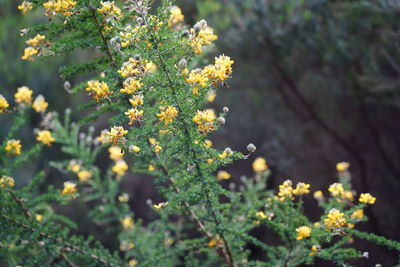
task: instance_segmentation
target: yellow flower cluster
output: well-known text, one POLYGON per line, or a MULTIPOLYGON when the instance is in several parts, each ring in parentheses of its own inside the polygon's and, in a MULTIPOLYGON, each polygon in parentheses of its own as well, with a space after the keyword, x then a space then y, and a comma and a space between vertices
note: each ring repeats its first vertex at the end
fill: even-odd
POLYGON ((77 193, 76 185, 75 183, 67 181, 68 182, 64 182, 64 187, 62 192, 60 193, 63 195, 68 195, 73 198, 76 198, 76 191, 77 193))
POLYGON ((292 188, 292 181, 290 180, 286 180, 283 184, 279 185, 278 199, 281 201, 289 200, 293 200, 293 199, 295 195, 300 196, 306 194, 307 194, 311 191, 309 191, 310 185, 302 182, 297 183, 296 188, 292 188))
POLYGON ((132 242, 128 242, 124 240, 122 241, 121 242, 120 247, 119 247, 121 251, 128 251, 134 248, 135 246, 136 245, 132 242))
POLYGON ((31 10, 33 6, 31 2, 25 1, 24 1, 17 7, 18 9, 19 10, 20 10, 22 14, 26 14, 29 10, 31 10))
POLYGON ((77 175, 80 182, 86 182, 90 179, 91 179, 93 175, 91 171, 86 170, 82 170, 78 172, 77 175))
POLYGON ((126 193, 121 194, 123 195, 118 196, 118 201, 125 203, 127 203, 129 200, 129 195, 126 193))
POLYGON ((311 236, 312 228, 311 228, 307 226, 303 226, 296 228, 297 235, 296 240, 301 240, 303 239, 311 236))
POLYGON ((128 130, 126 130, 121 126, 113 126, 109 132, 108 130, 106 134, 107 136, 107 141, 115 145, 122 140, 123 140, 124 136, 124 135, 128 134, 128 130))
POLYGON ((143 117, 144 112, 143 110, 139 110, 135 107, 136 108, 129 109, 125 114, 129 119, 129 125, 131 125, 138 121, 143 117))
POLYGON ((252 169, 253 167, 254 172, 259 173, 263 172, 268 169, 268 167, 267 163, 265 159, 261 157, 257 157, 252 164, 252 169))
POLYGON ((347 221, 346 220, 344 216, 344 213, 341 213, 339 210, 335 209, 331 209, 328 214, 326 219, 324 219, 325 226, 331 228, 338 229, 336 228, 341 228, 345 226, 347 221))
POLYGON ((328 190, 331 194, 334 197, 339 196, 345 199, 352 201, 354 200, 353 192, 351 191, 346 191, 341 183, 335 183, 329 186, 328 190))
POLYGON ((6 111, 9 106, 9 104, 7 100, 4 96, 0 94, 0 113, 2 113, 6 112, 6 111))
POLYGON ((120 147, 116 146, 110 146, 108 150, 110 159, 114 160, 115 161, 122 159, 123 159, 124 153, 124 152, 120 147))
POLYGON ((172 6, 170 10, 171 13, 168 22, 168 26, 171 28, 183 22, 184 20, 184 16, 181 9, 177 6, 172 6))
POLYGON ((129 103, 130 102, 132 106, 136 107, 138 106, 142 106, 144 103, 143 96, 141 95, 134 95, 132 99, 129 99, 129 103))
POLYGON ((204 75, 211 79, 215 81, 215 83, 218 81, 223 82, 227 79, 229 78, 232 73, 232 65, 234 61, 230 59, 231 58, 224 55, 215 58, 215 64, 206 66, 203 70, 204 75))
POLYGON ((116 176, 124 176, 129 167, 128 168, 128 164, 123 160, 121 159, 116 161, 112 168, 112 171, 118 175, 116 176))
POLYGON ((124 229, 126 230, 133 229, 134 227, 134 222, 132 218, 128 216, 126 217, 124 217, 121 221, 121 223, 124 229))
POLYGON ((57 13, 61 14, 65 16, 70 16, 74 13, 72 12, 75 7, 77 3, 77 1, 71 0, 53 0, 43 3, 44 8, 45 6, 46 11, 45 16, 51 15, 55 15, 57 13))
POLYGON ((133 58, 128 58, 130 59, 126 62, 124 62, 120 70, 118 70, 118 72, 121 76, 121 77, 125 78, 129 76, 134 76, 144 72, 144 66, 143 62, 140 61, 133 58))
POLYGON ((39 131, 37 135, 36 140, 48 146, 51 146, 51 143, 55 141, 55 140, 52 136, 50 131, 46 130, 42 130, 44 131, 39 131))
POLYGON ((32 90, 25 86, 23 86, 18 88, 17 89, 17 94, 16 92, 14 96, 15 98, 15 102, 19 104, 26 104, 30 105, 32 101, 32 90))
POLYGON ((336 168, 338 172, 342 172, 347 171, 350 166, 351 165, 347 162, 339 162, 336 164, 336 168))
POLYGON ((13 187, 14 187, 15 183, 13 178, 8 176, 2 176, 0 179, 0 188, 13 187))
POLYGON ((227 180, 231 178, 231 174, 228 172, 224 170, 220 170, 219 172, 218 170, 217 177, 220 180, 227 180))
POLYGON ((108 1, 104 2, 100 2, 101 6, 97 11, 104 14, 106 16, 114 16, 118 18, 122 17, 122 14, 120 8, 117 7, 113 1, 111 2, 108 1))
POLYGON ((49 104, 45 100, 45 99, 42 95, 38 95, 35 99, 32 105, 33 108, 36 112, 41 113, 45 112, 49 104))
POLYGON ((364 210, 362 209, 357 209, 359 210, 354 211, 351 216, 353 218, 360 220, 364 217, 364 210))
POLYGON ((24 49, 24 55, 20 58, 23 60, 33 61, 33 56, 37 55, 39 51, 36 49, 32 47, 28 47, 24 49))
POLYGON ((121 93, 129 94, 133 94, 134 93, 139 89, 140 89, 143 84, 140 81, 133 78, 127 78, 123 83, 123 88, 121 89, 120 90, 121 93))
POLYGON ((161 107, 160 108, 160 113, 157 114, 157 116, 159 119, 159 120, 164 122, 164 126, 167 126, 172 123, 174 118, 176 118, 178 115, 178 111, 176 107, 172 106, 166 106, 168 107, 163 106, 161 107))
POLYGON ((108 84, 102 81, 102 82, 96 80, 92 80, 87 82, 87 86, 86 91, 90 92, 92 94, 93 92, 93 98, 98 102, 102 99, 107 97, 113 93, 109 90, 109 88, 108 84))
POLYGON ((203 19, 202 23, 197 23, 193 29, 191 29, 192 37, 190 40, 190 44, 193 48, 196 54, 201 54, 203 50, 203 46, 205 45, 209 45, 210 44, 218 38, 218 36, 214 34, 213 30, 212 28, 207 26, 207 24, 203 19), (195 29, 197 25, 198 29, 198 34, 195 29))
POLYGON ((374 204, 376 202, 376 198, 374 197, 369 193, 362 193, 359 198, 359 202, 361 203, 370 204, 374 204))
POLYGON ((35 37, 30 39, 26 41, 26 45, 27 44, 33 47, 37 47, 41 44, 44 43, 44 42, 46 38, 44 35, 39 34, 38 33, 35 37))
POLYGON ((212 109, 206 109, 208 110, 201 111, 197 111, 195 115, 192 120, 192 121, 196 123, 199 132, 202 133, 207 133, 215 130, 215 122, 216 118, 215 111, 212 109))
POLYGON ((293 194, 296 195, 301 195, 308 194, 310 191, 309 192, 310 184, 306 184, 302 182, 300 182, 298 183, 297 184, 295 189, 293 189, 293 194))
POLYGON ((7 141, 5 149, 10 155, 19 155, 21 154, 21 150, 22 146, 20 140, 19 140, 12 139, 7 141))
POLYGON ((160 210, 168 206, 169 203, 167 202, 162 202, 158 204, 155 204, 153 205, 154 209, 159 210, 160 210))

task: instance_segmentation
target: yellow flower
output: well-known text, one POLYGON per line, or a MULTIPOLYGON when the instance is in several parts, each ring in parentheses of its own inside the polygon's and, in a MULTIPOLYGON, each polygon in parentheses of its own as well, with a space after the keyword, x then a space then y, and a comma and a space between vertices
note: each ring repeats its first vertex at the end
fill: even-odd
POLYGON ((339 162, 336 164, 336 168, 338 172, 342 172, 347 171, 348 167, 349 169, 350 164, 347 162, 339 162))
POLYGON ((5 149, 11 155, 19 155, 21 154, 21 150, 22 146, 20 140, 19 140, 12 139, 7 141, 5 149))
POLYGON ((35 99, 32 105, 33 109, 38 113, 45 112, 48 106, 48 102, 46 102, 44 97, 42 95, 38 95, 35 99))
POLYGON ((154 164, 149 164, 147 170, 148 168, 148 171, 152 172, 153 171, 157 168, 156 167, 154 164))
POLYGON ((359 198, 359 201, 360 203, 373 204, 376 202, 376 198, 374 197, 369 193, 362 193, 359 198))
POLYGON ((121 223, 124 229, 126 230, 133 229, 134 225, 134 222, 132 218, 128 216, 127 216, 121 220, 121 223))
POLYGON ((260 173, 268 169, 268 166, 265 159, 261 157, 257 157, 252 164, 252 166, 253 170, 257 173, 260 173))
POLYGON ((122 93, 131 94, 135 93, 138 89, 140 89, 143 84, 140 81, 133 78, 129 78, 123 82, 123 89, 120 89, 121 94, 122 93))
POLYGON ((17 88, 17 94, 16 92, 14 96, 15 98, 15 102, 19 104, 31 104, 32 100, 32 90, 25 86, 24 86, 17 88))
POLYGON ((310 251, 309 256, 312 256, 316 254, 316 253, 321 251, 321 247, 318 245, 313 245, 311 248, 311 253, 310 251))
POLYGON ((133 99, 129 99, 129 101, 134 107, 141 106, 144 104, 143 96, 141 95, 137 95, 133 96, 133 99))
POLYGON ((101 6, 102 7, 98 9, 98 12, 105 14, 103 15, 111 16, 115 16, 119 18, 122 17, 122 14, 120 9, 116 6, 115 7, 114 1, 112 2, 107 1, 105 2, 100 2, 101 6))
POLYGON ((98 102, 103 98, 105 98, 112 94, 113 93, 109 90, 109 86, 106 83, 102 81, 102 82, 96 80, 92 80, 87 82, 87 87, 85 90, 89 92, 93 93, 93 98, 98 102))
POLYGON ((75 160, 71 160, 68 164, 67 169, 75 173, 78 173, 80 170, 81 166, 79 162, 75 160))
POLYGON ((118 70, 118 72, 123 78, 139 74, 140 70, 139 69, 143 68, 142 64, 140 61, 133 58, 128 58, 130 59, 126 62, 124 62, 120 70, 118 70))
POLYGON ((226 180, 231 178, 231 174, 224 170, 220 170, 219 172, 218 170, 217 177, 220 180, 226 180))
POLYGON ((344 189, 342 184, 340 183, 335 183, 331 185, 330 186, 328 190, 330 192, 333 197, 340 195, 342 195, 344 193, 344 189))
POLYGON ((310 237, 312 230, 310 227, 306 226, 303 226, 296 228, 297 235, 296 240, 301 240, 305 238, 310 237))
POLYGON ((343 196, 341 197, 349 200, 352 201, 354 200, 353 192, 351 191, 344 191, 341 196, 343 196))
POLYGON ((221 244, 222 242, 222 240, 216 238, 212 238, 208 243, 208 247, 211 248, 217 247, 216 246, 221 244))
POLYGON ((136 245, 132 242, 128 242, 124 240, 122 242, 121 240, 120 249, 122 251, 128 251, 134 248, 135 246, 136 245))
POLYGON ((121 194, 123 195, 118 196, 118 201, 126 203, 129 201, 129 195, 126 193, 121 194))
POLYGON ((2 176, 0 179, 0 188, 13 187, 14 187, 15 183, 13 178, 9 176, 2 176))
POLYGON ((6 112, 6 110, 9 106, 9 104, 5 97, 4 96, 0 94, 0 113, 2 113, 6 112))
POLYGON ((363 209, 359 209, 355 211, 354 211, 351 216, 353 218, 361 220, 364 216, 364 212, 363 209))
POLYGON ((168 22, 168 26, 171 28, 176 25, 182 23, 184 20, 184 16, 180 8, 176 6, 172 6, 170 10, 171 13, 168 22))
POLYGON ((153 62, 149 61, 145 61, 145 68, 144 66, 145 73, 154 73, 157 69, 157 67, 153 62))
POLYGON ((91 172, 87 170, 82 170, 77 173, 78 178, 80 181, 81 182, 85 182, 91 178, 92 178, 93 175, 92 172, 91 172))
POLYGON ((160 107, 160 113, 157 114, 157 116, 159 119, 159 120, 164 122, 164 126, 167 126, 174 121, 172 120, 177 117, 178 113, 178 110, 173 106, 168 106, 166 107, 160 107))
POLYGON ((128 263, 129 267, 135 267, 138 263, 139 262, 135 259, 131 259, 131 261, 130 259, 128 263))
POLYGON ((159 153, 162 149, 162 148, 159 144, 158 142, 157 142, 154 147, 154 151, 155 153, 159 153))
POLYGON ((215 98, 216 98, 216 94, 217 95, 215 90, 210 90, 207 94, 207 101, 210 102, 214 102, 215 98))
POLYGON ((137 153, 141 151, 140 147, 139 147, 135 145, 129 147, 129 151, 137 153))
POLYGON ((209 80, 205 74, 200 70, 196 69, 196 70, 191 71, 188 78, 186 78, 186 82, 187 82, 194 85, 198 85, 202 87, 206 87, 207 85, 207 81, 209 80))
POLYGON ((110 159, 114 160, 115 161, 119 161, 117 160, 123 159, 124 153, 124 152, 120 147, 116 146, 112 146, 111 148, 110 146, 108 150, 110 159))
POLYGON ((207 163, 210 164, 214 162, 214 159, 210 158, 208 160, 207 158, 207 163))
POLYGON ((168 202, 162 202, 158 204, 154 204, 153 207, 157 210, 159 210, 165 208, 168 204, 168 202))
POLYGON ((39 131, 37 135, 36 140, 43 143, 44 144, 48 146, 51 146, 51 143, 55 141, 55 140, 52 136, 50 131, 46 130, 42 130, 44 131, 39 131))
POLYGON ((111 131, 107 132, 107 138, 109 143, 113 143, 115 146, 119 141, 123 140, 124 136, 124 135, 128 134, 128 130, 123 130, 125 129, 121 126, 115 126, 111 128, 111 131))
POLYGON ((293 191, 294 196, 295 195, 299 195, 308 194, 310 191, 309 192, 310 184, 306 184, 302 182, 298 182, 300 183, 297 183, 296 187, 293 191))
POLYGON ((41 220, 42 222, 43 217, 44 216, 40 214, 36 214, 35 219, 40 222, 41 220))
POLYGON ((211 148, 213 145, 212 141, 207 139, 207 140, 204 141, 204 145, 209 148, 211 148))
POLYGON ((114 165, 111 170, 119 176, 121 176, 125 175, 126 171, 128 170, 128 166, 126 162, 123 160, 118 160, 114 165))
POLYGON ((279 189, 278 196, 280 201, 284 201, 288 199, 290 200, 293 199, 293 191, 292 182, 291 180, 287 180, 281 185, 279 185, 279 189))
POLYGON ((18 7, 18 10, 20 10, 22 14, 26 14, 28 11, 32 9, 32 3, 27 1, 23 1, 18 7))
POLYGON ((346 225, 346 220, 344 217, 344 213, 342 213, 338 210, 333 208, 329 212, 326 219, 324 219, 325 226, 331 228, 340 228, 346 225))
POLYGON ((204 75, 209 78, 215 80, 215 82, 219 82, 217 81, 223 82, 227 79, 229 78, 232 73, 232 67, 231 67, 234 62, 234 61, 230 59, 231 58, 224 55, 220 56, 215 58, 215 64, 204 67, 203 72, 204 75))
POLYGON ((52 0, 42 4, 46 10, 46 15, 55 15, 55 12, 59 13, 65 16, 70 16, 74 13, 71 12, 74 8, 76 6, 77 2, 73 0, 52 0))
POLYGON ((64 182, 64 187, 62 192, 60 193, 63 195, 68 195, 73 198, 77 197, 76 196, 77 189, 76 188, 76 184, 72 182, 66 181, 68 182, 64 182))
MULTIPOLYGON (((201 54, 202 52, 202 46, 204 45, 208 45, 212 43, 212 41, 216 40, 218 37, 218 36, 214 34, 213 29, 209 27, 205 27, 205 28, 200 30, 198 34, 193 38, 191 39, 190 43, 191 45, 194 49, 196 54, 201 54)), ((191 32, 193 33, 194 31, 192 28, 191 32)))
POLYGON ((317 200, 323 200, 324 196, 323 197, 323 192, 320 190, 318 190, 314 192, 313 197, 317 200))
POLYGON ((38 54, 39 51, 36 49, 32 47, 28 47, 24 49, 24 55, 20 58, 23 60, 33 61, 33 56, 37 54, 38 54))
POLYGON ((131 125, 135 123, 136 121, 140 121, 140 120, 143 116, 144 112, 143 110, 139 110, 136 108, 132 108, 134 109, 129 109, 125 114, 129 119, 129 125, 131 125))
POLYGON ((263 211, 260 211, 256 213, 255 216, 259 218, 260 219, 266 219, 267 217, 263 211))
POLYGON ((39 44, 43 43, 44 39, 45 41, 45 36, 40 34, 37 34, 35 37, 30 39, 26 41, 26 44, 31 45, 29 46, 35 47, 39 46, 39 44))
POLYGON ((198 131, 201 133, 207 133, 211 131, 215 130, 214 121, 216 120, 216 116, 214 110, 210 109, 209 109, 202 111, 198 111, 195 115, 192 120, 196 123, 198 127, 198 131))

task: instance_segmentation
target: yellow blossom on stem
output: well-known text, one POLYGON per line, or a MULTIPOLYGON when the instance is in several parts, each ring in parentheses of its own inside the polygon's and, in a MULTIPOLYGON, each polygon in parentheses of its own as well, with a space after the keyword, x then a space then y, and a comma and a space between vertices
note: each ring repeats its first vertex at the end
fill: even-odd
POLYGON ((73 198, 77 197, 76 196, 77 189, 76 188, 76 184, 72 182, 66 181, 68 182, 64 182, 64 187, 62 192, 60 193, 63 195, 68 195, 73 198))
POLYGON ((336 168, 338 172, 342 172, 347 171, 350 165, 348 162, 339 162, 336 164, 336 168))
POLYGON ((67 169, 75 173, 78 173, 80 170, 81 166, 79 162, 75 160, 71 160, 68 164, 67 169))
POLYGON ((138 106, 142 106, 144 103, 143 96, 141 95, 136 95, 132 97, 134 98, 133 99, 129 99, 129 103, 130 102, 132 106, 136 107, 138 106))
POLYGON ((211 148, 213 145, 212 141, 207 139, 207 140, 204 141, 204 145, 209 148, 211 148))
POLYGON ((154 164, 149 164, 147 170, 148 168, 148 171, 152 172, 153 171, 157 168, 156 167, 154 164))
POLYGON ((128 58, 130 59, 126 62, 124 62, 120 70, 118 70, 118 73, 124 78, 130 76, 137 75, 143 67, 141 62, 140 61, 133 58, 128 58))
POLYGON ((162 202, 158 204, 155 204, 153 205, 154 209, 159 210, 163 209, 164 208, 168 205, 168 202, 162 202))
POLYGON ((217 95, 215 90, 210 90, 207 94, 207 101, 210 102, 214 102, 215 99, 217 95))
POLYGON ((26 41, 26 44, 31 45, 29 46, 35 47, 39 46, 39 44, 43 43, 46 37, 43 35, 39 34, 38 33, 35 37, 30 39, 26 41))
POLYGON ((197 124, 198 130, 201 133, 207 133, 211 131, 215 130, 214 121, 215 123, 216 118, 215 111, 211 109, 206 109, 208 110, 201 111, 197 111, 195 115, 192 120, 197 124))
POLYGON ((116 146, 110 146, 108 150, 110 159, 117 161, 123 158, 124 154, 124 152, 120 147, 116 146))
POLYGON ((159 144, 157 141, 154 147, 154 152, 157 153, 161 152, 162 148, 159 144))
POLYGON ((303 239, 311 236, 312 229, 310 227, 306 226, 303 226, 296 228, 297 235, 296 240, 301 240, 303 239))
POLYGON ((2 113, 6 112, 6 110, 9 106, 9 104, 5 97, 4 96, 0 94, 0 113, 2 113))
POLYGON ((46 130, 42 130, 44 131, 39 131, 37 135, 36 140, 43 143, 44 144, 48 146, 51 146, 51 143, 55 141, 55 140, 52 136, 50 131, 46 130))
POLYGON ((352 201, 354 200, 353 192, 351 191, 344 191, 341 196, 343 196, 341 197, 349 200, 352 201))
POLYGON ((15 98, 15 102, 19 104, 31 104, 32 100, 32 90, 25 86, 23 86, 18 88, 17 87, 17 91, 14 96, 15 98))
POLYGON ((120 90, 121 93, 129 94, 133 94, 134 93, 139 89, 140 89, 143 84, 140 81, 133 78, 129 78, 123 82, 123 88, 121 89, 120 90))
POLYGON ((143 110, 139 110, 136 108, 132 108, 134 109, 129 109, 125 114, 129 119, 129 125, 131 125, 138 121, 143 117, 144 112, 143 110))
POLYGON ((121 221, 121 223, 124 229, 126 230, 133 229, 134 225, 134 222, 132 218, 128 216, 124 218, 121 221))
POLYGON ((121 251, 128 251, 134 248, 135 246, 136 245, 132 242, 128 242, 124 240, 122 241, 121 242, 120 247, 119 247, 121 251))
POLYGON ((268 167, 267 163, 265 159, 261 157, 259 157, 255 159, 252 164, 252 169, 253 167, 254 172, 259 173, 260 173, 268 169, 268 167))
POLYGON ((184 20, 184 16, 181 9, 177 6, 172 6, 170 10, 171 13, 168 22, 168 26, 171 28, 176 25, 182 23, 184 20))
POLYGON ((354 211, 351 216, 353 218, 360 220, 364 217, 364 210, 362 209, 357 209, 359 210, 354 211))
POLYGON ((323 192, 320 190, 318 190, 314 192, 313 197, 318 200, 323 200, 324 196, 323 197, 323 192))
POLYGON ((39 214, 36 214, 35 217, 36 220, 40 222, 43 220, 43 215, 39 214))
POLYGON ((87 170, 82 170, 78 172, 77 175, 80 182, 85 182, 89 180, 93 176, 92 172, 91 172, 87 170))
POLYGON ((33 47, 28 47, 24 49, 24 53, 22 57, 20 58, 23 60, 33 61, 33 56, 37 55, 39 51, 33 47))
POLYGON ((328 191, 332 193, 331 194, 333 197, 341 195, 344 193, 344 189, 342 184, 340 183, 335 183, 331 185, 330 186, 328 190, 328 191))
POLYGON ((161 107, 160 108, 160 113, 157 114, 157 116, 159 119, 159 120, 164 122, 164 126, 167 126, 174 121, 172 120, 177 117, 178 113, 178 111, 175 106, 171 106, 163 107, 165 106, 161 107))
POLYGON ((297 183, 296 187, 293 191, 293 194, 296 195, 301 195, 308 194, 310 191, 309 192, 310 184, 306 184, 302 182, 298 182, 300 183, 297 183))
POLYGON ((290 180, 285 180, 283 184, 279 185, 279 189, 278 196, 280 201, 291 200, 293 199, 293 192, 292 181, 290 180))
MULTIPOLYGON (((192 47, 193 47, 196 54, 201 54, 203 45, 208 45, 210 44, 218 38, 218 36, 214 34, 213 29, 207 26, 202 29, 199 32, 195 37, 191 39, 190 43, 192 47)), ((192 28, 191 32, 194 33, 194 31, 192 28)))
POLYGON ((98 102, 102 99, 107 97, 113 93, 109 90, 109 87, 106 83, 102 81, 102 82, 96 80, 92 80, 87 82, 87 87, 85 90, 91 93, 93 93, 93 98, 98 102))
POLYGON ((340 228, 346 225, 346 221, 347 222, 344 216, 344 213, 342 213, 338 210, 333 208, 329 212, 326 219, 324 219, 325 226, 329 228, 340 228))
POLYGON ((231 174, 224 170, 220 170, 219 172, 218 170, 217 177, 220 180, 226 180, 231 178, 231 174))
POLYGON ((115 5, 114 1, 110 2, 111 1, 107 1, 105 2, 100 2, 101 6, 102 7, 96 10, 101 13, 102 13, 107 16, 115 16, 118 18, 122 17, 121 9, 116 6, 115 5))
POLYGON ((20 10, 22 14, 26 14, 29 10, 31 10, 33 6, 31 2, 27 1, 23 1, 17 8, 19 9, 17 10, 20 10))
POLYGON ((209 79, 207 77, 201 70, 196 69, 196 70, 191 71, 188 78, 186 78, 186 82, 187 82, 194 85, 198 85, 202 87, 206 87, 208 85, 207 83, 209 79))
POLYGON ((359 201, 360 203, 373 204, 376 202, 376 198, 374 197, 369 193, 362 193, 359 198, 359 201))
POLYGON ((255 216, 260 219, 266 219, 267 217, 263 211, 260 211, 256 213, 255 216))
POLYGON ((19 155, 21 154, 21 150, 22 146, 20 140, 19 140, 12 139, 7 141, 5 149, 10 155, 19 155))
POLYGON ((70 16, 73 14, 72 11, 76 5, 78 1, 70 0, 52 0, 42 4, 46 10, 46 14, 44 15, 55 15, 56 12, 61 14, 65 16, 70 16))
POLYGON ((112 170, 112 171, 118 175, 118 176, 122 176, 125 175, 125 174, 128 169, 128 164, 123 160, 119 160, 113 165, 112 170))
POLYGON ((313 245, 311 248, 311 253, 310 251, 309 256, 314 256, 316 253, 321 251, 321 247, 318 245, 313 245))
POLYGON ((144 68, 144 72, 147 73, 151 73, 149 74, 156 72, 157 68, 156 64, 152 63, 154 62, 149 61, 145 61, 144 68))
POLYGON ((129 147, 129 151, 137 153, 141 151, 140 147, 136 146, 137 145, 133 145, 129 147))
POLYGON ((136 259, 130 259, 128 263, 129 267, 133 267, 137 266, 138 262, 136 259))
POLYGON ((14 187, 15 183, 13 178, 9 176, 2 176, 0 179, 0 188, 13 187, 14 187))
POLYGON ((123 140, 124 136, 124 135, 128 134, 128 130, 123 130, 125 129, 121 126, 115 126, 111 128, 111 131, 107 132, 107 138, 108 142, 113 144, 116 145, 119 141, 123 140))
POLYGON ((38 95, 35 99, 32 105, 33 109, 38 113, 45 112, 49 104, 45 100, 45 99, 42 95, 38 95))
POLYGON ((123 195, 118 196, 118 201, 121 202, 127 203, 129 200, 129 195, 126 193, 121 194, 123 195))

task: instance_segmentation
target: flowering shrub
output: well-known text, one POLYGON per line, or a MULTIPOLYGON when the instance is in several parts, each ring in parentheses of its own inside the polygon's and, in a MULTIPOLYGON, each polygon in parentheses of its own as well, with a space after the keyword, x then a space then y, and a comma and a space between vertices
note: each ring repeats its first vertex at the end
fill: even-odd
POLYGON ((27 43, 22 59, 32 61, 81 49, 96 51, 88 62, 65 66, 60 71, 63 78, 86 74, 91 76, 90 80, 72 86, 66 81, 65 86, 70 92, 89 95, 92 99, 82 107, 91 111, 88 116, 77 122, 70 121, 72 109, 67 109, 62 120, 57 113, 47 111, 49 105, 41 94, 34 98, 34 92, 25 86, 17 89, 14 105, 0 95, 0 114, 11 113, 14 123, 0 146, 1 165, 0 194, 2 201, 0 217, 0 254, 4 262, 11 266, 146 266, 154 264, 164 266, 295 266, 312 263, 317 258, 330 260, 339 265, 348 264, 349 260, 363 257, 362 253, 348 246, 355 238, 365 239, 395 250, 400 250, 400 243, 356 230, 355 225, 368 219, 363 210, 377 200, 368 192, 357 194, 352 187, 348 163, 339 163, 337 167, 339 182, 331 185, 325 192, 313 190, 313 194, 321 209, 321 217, 313 222, 303 214, 303 198, 309 197, 312 187, 304 182, 285 181, 276 192, 266 188, 269 171, 266 159, 257 158, 253 161, 254 177, 242 177, 240 187, 232 183, 226 189, 220 181, 231 179, 231 174, 222 168, 237 160, 249 158, 257 149, 252 143, 248 145, 246 155, 228 148, 221 151, 214 149, 208 135, 222 127, 229 112, 228 107, 220 111, 205 108, 205 103, 214 101, 219 86, 225 86, 233 71, 234 60, 224 55, 216 57, 214 63, 204 66, 202 56, 217 37, 204 19, 191 27, 185 26, 182 11, 168 0, 161 1, 157 9, 152 9, 149 1, 129 0, 119 7, 116 2, 60 0, 50 1, 24 1, 19 7, 22 13, 38 8, 51 20, 47 24, 33 26, 24 32, 33 36, 27 43), (148 203, 158 219, 146 224, 136 217, 129 205, 129 191, 120 185, 127 173, 132 172, 155 176, 155 185, 165 200, 159 203, 148 203), (39 194, 39 187, 47 176, 42 170, 25 185, 20 185, 13 172, 45 149, 60 149, 68 159, 51 162, 51 166, 63 172, 63 187, 49 186, 45 194, 39 194), (83 201, 90 207, 87 213, 88 218, 118 239, 120 252, 111 252, 98 241, 77 234, 79 226, 67 217, 57 214, 56 205, 67 205, 74 201, 83 201), (26 148, 18 138, 18 131, 27 120, 32 108, 41 115, 40 129, 31 135, 38 141, 32 148, 26 148), (281 243, 264 243, 250 234, 257 227, 266 227, 277 235, 281 243), (109 115, 109 127, 97 134, 90 124, 102 115, 109 115), (98 166, 95 161, 101 153, 109 153, 110 166, 98 166), (250 247, 257 247, 266 253, 263 260, 253 258, 250 247))

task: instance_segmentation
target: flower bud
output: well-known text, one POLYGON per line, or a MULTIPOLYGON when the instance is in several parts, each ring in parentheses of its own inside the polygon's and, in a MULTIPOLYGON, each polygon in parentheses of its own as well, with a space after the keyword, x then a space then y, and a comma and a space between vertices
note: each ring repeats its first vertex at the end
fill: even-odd
POLYGON ((201 20, 197 23, 200 25, 201 29, 205 29, 207 26, 207 21, 204 19, 201 20))
POLYGON ((63 85, 64 89, 65 90, 69 93, 72 93, 70 92, 71 86, 71 85, 69 81, 65 81, 63 85))
POLYGON ((223 107, 223 112, 225 113, 229 112, 229 108, 227 107, 223 107))
POLYGON ((256 146, 253 144, 251 143, 247 145, 247 150, 252 153, 256 151, 256 146))
POLYGON ((225 124, 225 118, 224 117, 220 117, 217 119, 218 121, 219 122, 222 124, 225 124))
POLYGON ((178 64, 178 70, 181 71, 186 68, 187 68, 187 61, 185 59, 181 59, 178 64))

